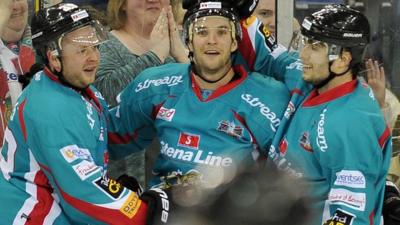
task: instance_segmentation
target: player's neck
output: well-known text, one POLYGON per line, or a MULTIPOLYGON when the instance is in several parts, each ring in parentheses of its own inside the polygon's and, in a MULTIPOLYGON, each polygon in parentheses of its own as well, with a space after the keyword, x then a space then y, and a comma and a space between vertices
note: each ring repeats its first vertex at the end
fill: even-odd
POLYGON ((195 80, 201 89, 214 90, 215 90, 227 84, 231 81, 234 76, 234 71, 232 67, 228 67, 230 68, 226 68, 216 71, 207 71, 201 70, 203 71, 197 71, 199 74, 195 76, 195 80), (216 82, 207 82, 207 80, 212 81, 218 81, 216 82))
POLYGON ((350 69, 346 74, 339 76, 334 77, 334 78, 327 83, 327 84, 322 87, 318 89, 318 93, 321 94, 332 89, 350 81, 353 80, 353 77, 350 69))

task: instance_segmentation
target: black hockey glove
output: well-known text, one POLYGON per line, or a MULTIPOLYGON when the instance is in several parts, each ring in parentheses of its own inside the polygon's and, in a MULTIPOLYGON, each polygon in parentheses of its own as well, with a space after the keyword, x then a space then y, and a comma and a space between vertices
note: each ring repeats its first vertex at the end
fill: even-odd
POLYGON ((400 224, 400 193, 396 186, 390 181, 386 181, 385 191, 384 198, 383 209, 382 211, 384 219, 384 224, 387 225, 396 225, 400 224))
POLYGON ((148 208, 147 219, 146 225, 164 225, 168 223, 171 219, 170 213, 172 208, 171 193, 167 190, 163 190, 158 188, 153 188, 146 191, 140 197, 143 201, 147 203, 148 208))
POLYGON ((127 188, 132 191, 136 192, 139 196, 142 194, 143 190, 138 181, 133 177, 126 174, 122 174, 124 175, 119 176, 116 181, 122 185, 123 186, 127 188))

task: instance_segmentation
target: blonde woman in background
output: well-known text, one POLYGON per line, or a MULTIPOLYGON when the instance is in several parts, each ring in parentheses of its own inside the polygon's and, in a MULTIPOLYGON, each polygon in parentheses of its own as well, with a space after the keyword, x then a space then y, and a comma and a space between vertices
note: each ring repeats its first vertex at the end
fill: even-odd
MULTIPOLYGON (((107 9, 108 19, 108 24, 110 28, 109 41, 100 47, 101 57, 99 69, 96 76, 95 86, 102 94, 107 102, 111 107, 117 105, 116 97, 139 73, 145 69, 171 62, 184 62, 187 60, 187 51, 180 40, 179 33, 175 25, 169 0, 109 0, 107 9), (163 29, 166 25, 170 28, 169 32, 164 32, 163 29), (159 24, 156 22, 160 16, 159 24)), ((144 151, 130 156, 128 159, 116 162, 111 160, 110 165, 110 174, 115 177, 123 173, 126 173, 138 178, 139 182, 143 184, 145 179, 145 174, 144 151), (127 163, 131 169, 128 170, 127 163)))

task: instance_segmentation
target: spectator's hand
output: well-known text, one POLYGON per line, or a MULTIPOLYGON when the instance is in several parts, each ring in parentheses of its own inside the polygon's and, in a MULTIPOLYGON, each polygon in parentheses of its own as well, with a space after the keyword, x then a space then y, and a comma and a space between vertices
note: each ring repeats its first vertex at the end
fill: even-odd
POLYGON ((7 23, 10 17, 12 9, 11 4, 12 4, 12 0, 1 0, 0 3, 0 32, 7 23))
POLYGON ((170 52, 169 28, 168 25, 168 18, 166 10, 163 8, 151 33, 150 38, 153 47, 152 47, 151 51, 153 51, 159 58, 163 63, 165 59, 166 59, 170 52))
POLYGON ((178 28, 173 15, 171 6, 170 5, 167 9, 168 23, 169 27, 170 41, 170 54, 177 62, 184 63, 189 63, 188 52, 188 50, 182 41, 178 28))
POLYGON ((367 81, 369 85, 370 85, 379 104, 381 108, 385 107, 385 90, 386 92, 385 83, 385 74, 383 66, 379 66, 378 61, 373 61, 372 59, 368 59, 366 62, 367 74, 367 81))

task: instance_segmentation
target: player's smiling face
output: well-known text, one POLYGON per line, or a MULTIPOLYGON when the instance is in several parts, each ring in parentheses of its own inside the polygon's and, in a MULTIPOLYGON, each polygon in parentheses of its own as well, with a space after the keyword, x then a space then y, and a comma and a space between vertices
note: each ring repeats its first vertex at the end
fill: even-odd
POLYGON ((189 44, 189 48, 193 53, 197 71, 207 74, 219 74, 218 71, 227 71, 227 67, 231 67, 230 61, 232 52, 234 52, 237 48, 237 42, 232 33, 232 24, 229 19, 219 16, 209 16, 200 18, 194 23, 192 40, 189 44))

